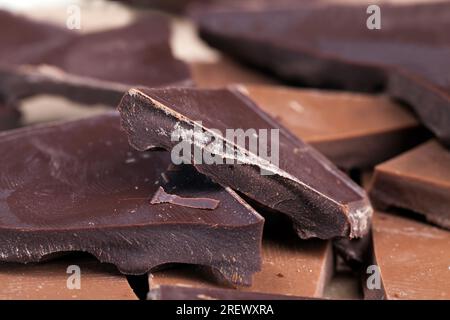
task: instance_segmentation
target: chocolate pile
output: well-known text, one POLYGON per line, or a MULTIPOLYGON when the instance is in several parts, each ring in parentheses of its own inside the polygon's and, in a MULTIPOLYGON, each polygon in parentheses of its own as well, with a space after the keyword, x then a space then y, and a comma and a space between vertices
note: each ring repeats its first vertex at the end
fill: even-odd
MULTIPOLYGON (((285 1, 278 4, 255 0, 248 3, 210 1, 202 5, 195 1, 170 1, 170 11, 182 11, 186 20, 196 23, 202 39, 223 53, 213 62, 184 62, 174 57, 172 18, 145 10, 126 26, 84 34, 0 10, 0 262, 0 298, 161 299, 317 299, 334 298, 397 299, 450 299, 450 98, 450 37, 441 30, 450 28, 450 3, 382 5, 382 29, 368 30, 366 5, 285 1), (117 108, 95 116, 31 126, 22 125, 20 107, 26 98, 54 95, 88 106, 99 102, 117 108), (351 277, 357 288, 350 294, 334 285, 342 274, 351 277), (72 292, 77 285, 76 270, 83 272, 83 288, 72 292)), ((159 5, 157 1, 136 1, 140 4, 159 5)))

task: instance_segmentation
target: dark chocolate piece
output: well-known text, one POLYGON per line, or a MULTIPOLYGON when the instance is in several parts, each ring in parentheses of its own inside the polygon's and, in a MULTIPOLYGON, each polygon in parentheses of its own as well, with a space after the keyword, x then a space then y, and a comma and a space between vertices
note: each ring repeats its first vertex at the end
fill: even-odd
POLYGON ((175 146, 179 146, 179 139, 173 139, 172 134, 184 137, 184 142, 195 149, 187 161, 194 164, 199 171, 225 186, 229 186, 260 204, 277 212, 285 214, 291 219, 300 237, 304 238, 317 237, 326 239, 338 236, 349 237, 360 237, 366 233, 372 209, 364 191, 341 172, 322 155, 283 128, 254 104, 249 98, 234 90, 226 90, 174 89, 132 89, 124 96, 119 107, 122 117, 122 125, 128 134, 130 143, 137 150, 144 151, 153 147, 159 147, 173 151, 175 146), (246 137, 246 147, 236 141, 236 137, 226 137, 227 130, 242 130, 246 137), (194 161, 194 156, 199 153, 213 153, 217 164, 207 164, 209 160, 194 161), (279 165, 269 161, 261 154, 263 147, 267 148, 267 154, 278 156, 279 165), (259 143, 259 153, 249 152, 248 144, 252 138, 255 143, 259 143), (279 141, 272 140, 272 129, 279 129, 279 141), (259 138, 260 129, 266 130, 267 141, 259 138), (195 135, 193 141, 188 139, 191 134, 195 135), (278 147, 279 155, 275 154, 278 147))
POLYGON ((24 263, 38 261, 56 252, 81 251, 90 253, 101 261, 115 264, 121 272, 127 274, 142 274, 159 265, 170 263, 185 263, 205 265, 217 270, 227 280, 236 284, 249 284, 253 273, 259 270, 261 262, 260 247, 263 219, 236 194, 213 183, 190 166, 184 166, 178 170, 165 173, 165 178, 160 177, 171 163, 169 153, 160 151, 138 153, 128 145, 126 135, 121 131, 119 115, 115 112, 95 117, 58 124, 25 128, 0 134, 0 153, 4 155, 0 167, 0 261, 24 263), (208 211, 169 204, 152 205, 148 202, 161 185, 169 193, 191 198, 211 198, 219 200, 221 205, 214 210, 208 211))
POLYGON ((375 271, 367 272, 364 290, 366 298, 371 299, 450 299, 449 285, 450 281, 450 262, 449 258, 450 238, 449 232, 409 219, 393 215, 375 212, 373 222, 373 233, 374 265, 378 267, 375 271), (377 286, 376 274, 381 275, 381 282, 378 290, 377 286))
POLYGON ((427 220, 449 230, 450 227, 450 151, 441 146, 437 141, 432 140, 419 146, 414 149, 407 152, 376 167, 370 192, 370 196, 374 203, 377 207, 384 210, 390 207, 406 209, 416 212, 425 216, 427 220))
POLYGON ((381 29, 370 30, 366 24, 369 17, 366 11, 370 2, 365 5, 298 5, 280 9, 270 8, 227 10, 214 9, 208 10, 200 10, 196 13, 201 35, 210 44, 249 63, 271 71, 284 79, 309 85, 368 91, 378 90, 384 86, 390 95, 408 102, 414 109, 422 121, 441 141, 450 147, 450 81, 448 75, 450 71, 450 34, 441 30, 450 30, 450 3, 446 1, 433 3, 405 5, 379 4, 381 9, 381 29))
POLYGON ((314 299, 312 298, 306 298, 294 296, 271 294, 252 292, 244 292, 231 289, 207 288, 200 288, 196 287, 163 285, 151 289, 148 295, 148 300, 299 300, 314 299))
POLYGON ((375 96, 353 93, 333 92, 308 89, 297 89, 278 86, 256 85, 247 85, 239 87, 265 111, 278 120, 297 136, 313 146, 340 167, 347 170, 371 167, 388 159, 426 140, 429 136, 426 131, 412 114, 400 105, 383 96, 375 96))
POLYGON ((37 300, 110 300, 135 300, 138 299, 129 285, 125 276, 120 274, 114 266, 100 263, 91 258, 83 257, 76 257, 70 256, 51 261, 46 261, 39 264, 30 264, 0 263, 0 299, 37 300), (80 283, 75 278, 79 267, 80 275, 80 283))
POLYGON ((20 113, 14 105, 14 104, 10 103, 6 104, 2 103, 1 98, 0 96, 0 131, 5 130, 7 130, 15 128, 19 126, 20 117, 20 113))
POLYGON ((216 209, 220 202, 219 200, 208 198, 185 198, 175 195, 166 193, 163 187, 159 187, 155 194, 149 203, 154 204, 168 203, 176 205, 181 206, 198 209, 205 209, 212 210, 216 209))
POLYGON ((140 85, 151 87, 186 85, 190 84, 190 74, 187 66, 173 57, 169 43, 169 19, 159 14, 148 14, 125 27, 83 35, 60 28, 33 21, 1 11, 0 12, 0 27, 5 22, 5 27, 0 29, 1 52, 0 57, 0 90, 10 99, 42 93, 60 94, 72 99, 88 103, 104 103, 116 105, 125 91, 131 86, 140 85), (20 41, 12 41, 18 37, 20 41), (42 41, 43 45, 38 45, 42 41))

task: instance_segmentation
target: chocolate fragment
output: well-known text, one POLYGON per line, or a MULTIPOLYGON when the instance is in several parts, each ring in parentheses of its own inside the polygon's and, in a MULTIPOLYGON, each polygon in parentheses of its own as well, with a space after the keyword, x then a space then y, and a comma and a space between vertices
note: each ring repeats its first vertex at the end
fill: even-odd
POLYGON ((441 31, 450 29, 450 2, 437 2, 433 3, 404 5, 380 4, 382 14, 381 29, 370 30, 367 26, 369 16, 366 12, 368 5, 299 5, 286 8, 212 10, 199 10, 196 15, 202 37, 210 44, 249 63, 266 69, 286 80, 299 82, 307 85, 369 91, 378 90, 385 87, 388 93, 394 97, 404 100, 412 106, 424 124, 446 145, 450 147, 450 83, 448 77, 450 70, 450 59, 449 34, 441 31))
POLYGON ((91 118, 57 124, 24 128, 0 134, 0 153, 4 155, 0 167, 0 261, 25 263, 39 261, 54 253, 72 251, 88 252, 101 261, 114 264, 124 274, 143 274, 157 266, 169 263, 190 263, 208 266, 220 272, 225 279, 235 284, 249 284, 253 273, 260 269, 260 247, 263 219, 232 191, 218 186, 189 166, 183 166, 180 170, 167 172, 167 183, 160 178, 171 162, 168 152, 137 152, 128 145, 126 135, 121 131, 119 115, 115 112, 91 118), (150 205, 149 200, 161 185, 169 193, 191 198, 211 198, 219 200, 221 205, 206 214, 204 210, 169 204, 150 205))
POLYGON ((161 285, 151 289, 148 295, 148 300, 295 300, 314 299, 312 298, 307 298, 292 296, 281 295, 250 292, 244 292, 230 289, 216 288, 200 288, 184 286, 161 285))
POLYGON ((352 93, 344 93, 305 89, 297 89, 278 86, 250 85, 241 86, 242 90, 265 111, 284 125, 294 134, 317 149, 331 160, 338 166, 346 170, 368 168, 386 160, 424 141, 429 136, 416 119, 409 111, 386 97, 352 93))
POLYGON ((5 263, 0 263, 0 299, 39 300, 46 300, 50 299, 63 300, 81 299, 84 300, 105 300, 109 299, 116 300, 136 300, 137 298, 127 281, 126 277, 118 273, 116 269, 112 266, 107 264, 102 264, 91 258, 81 257, 71 257, 51 261, 47 261, 40 264, 29 264, 25 265, 21 264, 5 263), (71 281, 70 277, 76 276, 78 266, 81 276, 78 289, 76 280, 71 281))
MULTIPOLYGON (((450 239, 450 233, 434 227, 412 220, 390 214, 375 212, 373 222, 373 234, 374 262, 378 269, 381 279, 381 286, 379 290, 372 286, 377 283, 371 279, 367 278, 365 289, 365 295, 369 299, 450 299, 449 285, 450 281, 450 261, 449 257, 450 239), (367 284, 371 286, 370 290, 367 284)), ((373 277, 374 273, 365 275, 373 277)))
POLYGON ((1 101, 1 96, 0 99, 0 131, 5 130, 7 130, 15 128, 19 126, 20 118, 20 113, 15 107, 12 103, 4 104, 1 101))
POLYGON ((370 192, 370 196, 376 206, 381 209, 385 209, 392 207, 407 209, 425 216, 427 220, 446 229, 450 229, 450 152, 442 147, 437 141, 431 140, 403 154, 376 167, 370 192))
MULTIPOLYGON (((292 297, 323 298, 324 288, 332 276, 333 270, 333 261, 331 244, 325 241, 311 240, 304 240, 288 237, 283 237, 277 240, 264 238, 262 249, 263 260, 261 272, 256 273, 251 287, 241 287, 234 290, 242 294, 237 293, 236 297, 245 296, 242 292, 287 296, 292 297)), ((149 276, 150 295, 153 289, 164 286, 179 286, 195 288, 200 290, 209 289, 227 289, 227 286, 221 283, 212 275, 192 267, 190 268, 176 268, 154 272, 149 276)))
POLYGON ((319 153, 283 128, 254 104, 251 100, 234 90, 218 90, 174 89, 132 89, 124 96, 119 107, 122 118, 122 124, 129 137, 130 144, 136 149, 142 151, 155 147, 159 147, 172 151, 183 143, 188 144, 189 150, 193 147, 194 151, 187 160, 195 165, 198 171, 210 177, 224 186, 229 186, 265 207, 288 216, 292 221, 300 237, 305 238, 360 237, 366 233, 372 209, 364 191, 341 172, 330 162, 319 153), (259 149, 259 155, 248 151, 252 137, 278 160, 280 164, 276 165, 261 156, 263 148, 259 149), (241 129, 247 134, 245 147, 236 141, 236 137, 225 137, 227 130, 241 129), (203 154, 211 153, 216 161, 211 164, 204 163, 204 156, 198 161, 193 158, 198 153, 203 154), (279 129, 279 141, 275 138, 272 142, 272 129, 279 129), (260 129, 265 130, 266 134, 259 140, 260 129), (173 140, 173 134, 180 136, 173 140))
POLYGON ((1 24, 6 23, 8 27, 1 28, 0 37, 2 52, 0 56, 0 88, 1 92, 10 99, 42 93, 59 94, 75 100, 87 103, 103 103, 116 105, 125 91, 131 86, 138 85, 153 87, 184 85, 190 84, 190 75, 187 66, 173 57, 169 43, 169 20, 160 14, 149 14, 124 27, 82 35, 65 29, 30 20, 1 11, 0 18, 1 24), (37 45, 41 40, 44 45, 37 45), (19 42, 13 40, 20 38, 19 42), (11 32, 12 27, 15 31, 11 32))
POLYGON ((219 200, 208 198, 185 198, 170 194, 166 193, 163 187, 159 187, 152 199, 151 199, 150 203, 155 204, 168 203, 176 205, 181 206, 198 209, 205 209, 212 210, 216 209, 220 202, 219 200))

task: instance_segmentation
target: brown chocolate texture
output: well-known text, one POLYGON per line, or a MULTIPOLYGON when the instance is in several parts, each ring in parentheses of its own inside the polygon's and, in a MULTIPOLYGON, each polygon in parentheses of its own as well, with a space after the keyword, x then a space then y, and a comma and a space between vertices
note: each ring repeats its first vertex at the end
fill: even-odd
POLYGON ((172 56, 169 40, 169 19, 159 14, 148 14, 124 27, 82 35, 64 28, 33 21, 4 11, 0 11, 0 40, 1 44, 0 61, 0 90, 6 98, 10 99, 42 93, 59 94, 75 100, 87 103, 102 103, 116 105, 125 91, 131 86, 140 85, 152 87, 170 86, 190 83, 190 74, 186 65, 172 56))
POLYGON ((121 131, 119 115, 113 112, 100 116, 69 122, 25 128, 0 134, 0 153, 4 155, 0 167, 0 261, 27 263, 39 261, 59 252, 76 251, 88 252, 102 262, 112 263, 124 274, 143 274, 157 266, 169 263, 188 263, 205 265, 214 269, 228 281, 235 284, 250 284, 252 274, 260 269, 260 247, 263 219, 234 192, 216 185, 187 165, 166 171, 171 163, 170 154, 162 151, 146 152, 137 152, 128 145, 126 135, 121 131), (219 201, 220 205, 215 210, 205 210, 167 203, 153 205, 149 201, 161 185, 169 193, 185 198, 210 198, 219 201))
POLYGON ((445 145, 450 146, 450 83, 448 77, 450 70, 450 59, 449 34, 441 31, 450 29, 450 4, 446 2, 403 5, 380 4, 382 15, 382 25, 380 30, 372 30, 367 27, 367 5, 303 5, 292 6, 288 8, 271 8, 224 10, 219 9, 199 10, 196 15, 202 37, 210 44, 249 63, 270 71, 283 79, 313 86, 340 88, 350 90, 372 91, 384 88, 391 96, 402 99, 411 105, 422 121, 445 145))
POLYGON ((450 229, 450 152, 441 145, 436 140, 431 140, 376 167, 370 191, 371 199, 379 209, 398 208, 407 209, 425 216, 427 220, 446 229, 450 229))

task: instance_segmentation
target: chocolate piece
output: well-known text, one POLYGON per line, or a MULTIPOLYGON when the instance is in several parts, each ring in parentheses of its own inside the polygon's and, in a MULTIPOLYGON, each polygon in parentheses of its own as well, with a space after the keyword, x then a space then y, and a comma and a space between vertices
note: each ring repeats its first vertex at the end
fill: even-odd
MULTIPOLYGON (((303 241, 296 239, 282 237, 282 239, 264 239, 262 249, 263 258, 262 271, 254 275, 252 286, 239 288, 234 291, 243 292, 298 297, 319 298, 323 296, 324 288, 331 278, 333 266, 332 248, 329 242, 313 240, 303 241)), ((154 272, 150 276, 149 281, 150 293, 153 289, 163 286, 187 286, 201 290, 207 289, 222 289, 227 288, 213 277, 192 267, 183 269, 179 268, 154 272)))
MULTIPOLYGON (((381 276, 381 288, 369 290, 366 283, 365 292, 367 297, 372 298, 397 299, 450 299, 449 285, 450 281, 450 262, 449 258, 450 238, 450 233, 428 225, 398 216, 376 212, 373 221, 373 241, 375 261, 381 276)), ((370 285, 377 284, 371 279, 367 279, 370 285)), ((366 276, 374 276, 373 273, 366 276)))
POLYGON ((424 141, 428 135, 413 115, 401 106, 383 96, 375 96, 352 93, 343 93, 289 88, 277 86, 247 85, 240 88, 265 111, 278 120, 297 136, 310 144, 330 159, 338 166, 346 170, 370 167, 388 159, 424 141))
POLYGON ((450 84, 448 76, 450 72, 450 41, 449 34, 441 31, 450 29, 450 2, 404 5, 380 4, 381 12, 381 29, 371 30, 366 26, 369 15, 365 13, 370 2, 365 5, 342 5, 312 6, 303 4, 280 9, 222 10, 200 10, 196 13, 201 35, 210 44, 249 63, 271 71, 285 80, 294 81, 313 86, 334 87, 355 90, 378 90, 383 87, 393 96, 401 99, 412 105, 422 121, 441 141, 450 147, 450 84))
POLYGON ((376 167, 373 179, 373 183, 370 189, 370 196, 376 206, 381 209, 386 209, 389 207, 394 207, 406 209, 419 213, 425 216, 427 220, 440 226, 450 230, 450 152, 444 148, 436 141, 432 140, 419 146, 414 149, 403 154, 376 167))
POLYGON ((191 63, 190 67, 193 80, 196 85, 201 88, 219 88, 238 83, 241 84, 275 84, 278 82, 260 72, 255 71, 228 58, 222 58, 218 61, 213 63, 205 63, 199 62, 191 63))
POLYGON ((5 155, 0 165, 0 261, 24 263, 38 261, 56 252, 81 251, 90 253, 101 261, 115 264, 121 272, 127 274, 142 274, 159 265, 170 263, 188 263, 205 265, 217 270, 229 281, 236 284, 249 284, 252 274, 260 269, 260 243, 263 219, 231 190, 226 190, 199 174, 191 166, 184 166, 178 170, 165 173, 166 179, 162 179, 161 175, 171 163, 169 152, 138 152, 129 147, 125 134, 121 131, 119 115, 115 112, 92 118, 52 125, 31 127, 0 134, 0 153, 5 155), (221 205, 210 211, 166 204, 151 205, 149 201, 161 185, 168 193, 190 198, 211 198, 219 200, 221 205))
POLYGON ((305 298, 293 296, 248 292, 244 292, 230 289, 208 288, 201 288, 182 286, 161 285, 151 289, 148 296, 148 300, 296 300, 313 299, 311 298, 305 298))
POLYGON ((104 103, 116 105, 125 91, 131 86, 136 85, 155 87, 179 85, 186 85, 190 83, 190 75, 187 66, 173 57, 169 43, 169 20, 160 14, 149 14, 125 27, 83 35, 53 27, 0 11, 0 17, 5 18, 8 28, 1 28, 0 39, 2 51, 1 55, 8 64, 0 63, 0 89, 9 99, 41 93, 61 94, 69 98, 87 103, 104 103), (35 43, 40 41, 44 42, 42 48, 35 43), (21 42, 12 41, 19 37, 21 42), (15 55, 15 59, 7 60, 15 55), (11 28, 17 31, 11 32, 11 28), (11 40, 11 34, 15 37, 11 40))
POLYGON ((116 269, 112 266, 107 264, 101 264, 91 258, 76 258, 71 257, 52 261, 47 261, 40 264, 30 264, 26 265, 20 264, 4 263, 0 264, 0 299, 39 300, 45 300, 49 299, 64 300, 78 299, 87 300, 110 299, 119 300, 136 300, 137 298, 127 281, 126 277, 118 273, 116 269), (77 283, 75 280, 71 281, 77 272, 76 267, 79 267, 80 275, 80 288, 76 287, 77 283))
POLYGON ((341 172, 330 162, 319 153, 283 128, 254 104, 251 100, 235 90, 175 89, 132 89, 124 96, 119 107, 122 117, 122 124, 129 137, 130 144, 137 150, 143 151, 153 147, 161 147, 169 151, 180 144, 179 139, 173 139, 172 134, 185 136, 183 143, 195 148, 188 160, 202 173, 225 186, 229 186, 262 205, 291 218, 300 238, 318 237, 325 239, 337 236, 350 237, 359 237, 366 233, 372 209, 364 191, 341 172), (225 137, 227 129, 247 131, 246 146, 236 142, 236 137, 225 137), (194 161, 194 156, 199 153, 213 153, 217 164, 209 164, 202 159, 194 161), (279 165, 269 161, 262 155, 264 146, 274 159, 278 155, 279 165), (249 145, 252 138, 255 143, 259 143, 259 153, 249 152, 249 145), (271 140, 273 131, 268 131, 279 128, 279 140, 271 140), (267 130, 265 135, 260 140, 259 135, 265 132, 260 129, 267 130), (190 134, 195 134, 193 141, 188 139, 190 134), (198 120, 203 123, 194 125, 198 120))
POLYGON ((212 210, 216 209, 220 202, 220 201, 214 199, 206 198, 184 198, 179 196, 166 193, 163 187, 159 187, 155 194, 149 203, 154 204, 168 203, 180 206, 198 209, 207 209, 212 210))

